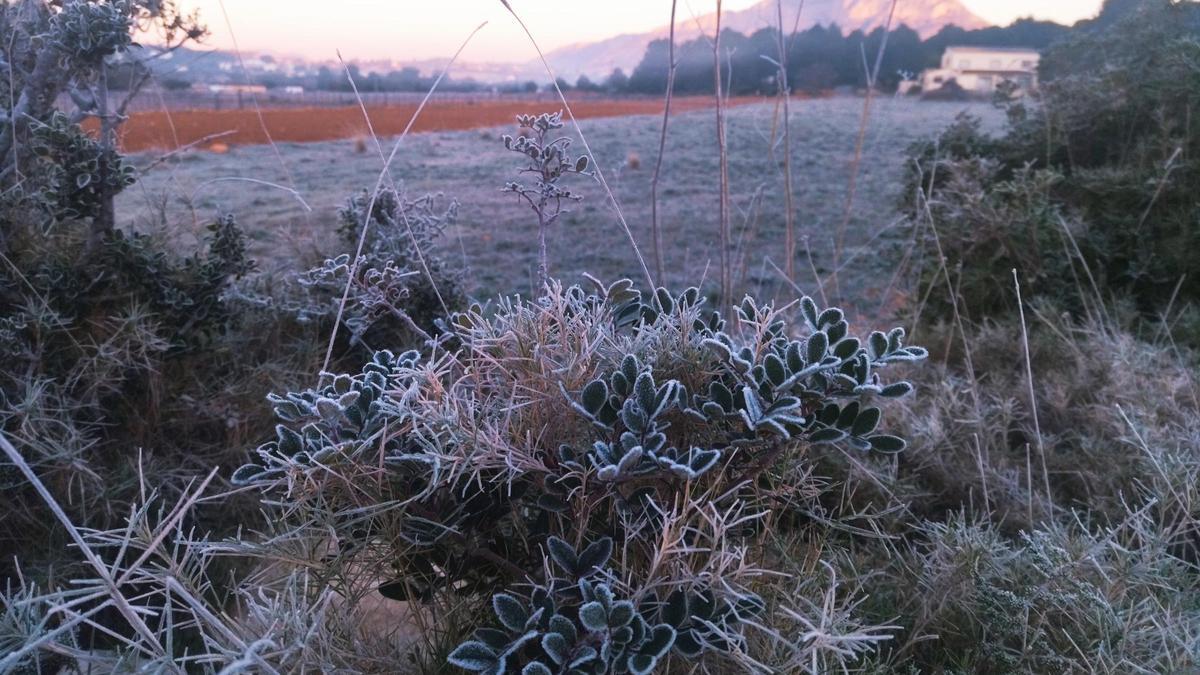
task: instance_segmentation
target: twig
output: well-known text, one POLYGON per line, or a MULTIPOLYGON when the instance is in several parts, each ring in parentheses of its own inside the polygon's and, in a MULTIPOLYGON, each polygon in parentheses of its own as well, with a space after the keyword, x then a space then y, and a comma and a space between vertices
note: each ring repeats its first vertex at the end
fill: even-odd
POLYGON ((1139 231, 1143 228, 1150 215, 1150 214, 1161 195, 1175 168, 1175 162, 1182 153, 1183 149, 1180 145, 1174 151, 1165 164, 1165 171, 1156 188, 1155 192, 1139 220, 1136 230, 1139 231))
POLYGON ((817 269, 812 255, 810 238, 806 236, 804 238, 806 257, 809 264, 810 270, 818 286, 818 291, 822 301, 822 306, 829 306, 829 302, 822 279, 817 269))
POLYGON ((984 502, 983 509, 985 512, 989 511, 991 502, 989 494, 988 482, 983 455, 978 433, 972 433, 973 437, 977 464, 980 475, 982 489, 984 502))
POLYGON ((650 289, 655 289, 655 283, 634 236, 622 211, 619 202, 604 176, 600 163, 591 149, 579 123, 558 83, 558 80, 539 45, 526 25, 507 0, 499 0, 515 19, 535 49, 566 112, 575 126, 585 150, 591 159, 591 163, 595 168, 596 177, 604 189, 635 254, 650 289))
POLYGON ((800 287, 792 280, 788 278, 785 271, 779 268, 777 264, 767 256, 764 261, 771 266, 787 285, 791 287, 792 290, 800 296, 806 295, 800 287))
POLYGON ((1106 328, 1110 329, 1114 324, 1105 304, 1103 295, 1093 274, 1078 244, 1064 218, 1061 215, 1057 218, 1061 228, 1071 244, 1075 254, 1082 266, 1092 288, 1093 292, 1096 296, 1096 301, 1098 313, 1102 314, 1105 320, 1106 328))

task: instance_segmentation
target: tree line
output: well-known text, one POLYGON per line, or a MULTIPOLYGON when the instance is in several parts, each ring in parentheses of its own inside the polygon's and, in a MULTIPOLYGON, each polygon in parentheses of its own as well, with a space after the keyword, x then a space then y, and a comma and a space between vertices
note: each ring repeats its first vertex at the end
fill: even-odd
MULTIPOLYGON (((914 29, 902 25, 890 31, 879 68, 877 87, 893 90, 902 79, 938 65, 946 46, 976 46, 1045 48, 1067 35, 1071 29, 1057 23, 1022 19, 1008 26, 969 30, 950 25, 924 41, 914 29)), ((829 24, 790 34, 786 39, 788 82, 794 92, 821 92, 844 86, 861 87, 867 84, 866 68, 873 66, 885 34, 884 29, 844 31, 838 26, 829 24)), ((778 30, 765 27, 749 35, 726 29, 721 36, 721 57, 725 88, 732 96, 776 93, 779 51, 778 30)), ((618 68, 604 77, 579 76, 573 83, 561 78, 556 83, 564 90, 617 94, 662 95, 667 86, 669 44, 664 38, 650 43, 638 65, 629 74, 618 68)), ((712 41, 708 35, 677 44, 676 94, 711 94, 714 87, 712 41)), ((427 92, 436 78, 411 66, 388 72, 362 72, 356 64, 347 66, 358 89, 365 92, 427 92)), ((312 74, 289 76, 279 73, 256 74, 247 80, 236 75, 233 79, 277 89, 292 84, 319 91, 351 91, 350 82, 345 71, 324 66, 312 74)), ((459 92, 495 91, 503 93, 529 93, 552 89, 552 85, 531 80, 489 84, 473 79, 445 78, 438 89, 459 92)), ((115 89, 129 78, 127 63, 112 72, 115 89)), ((166 85, 190 86, 190 81, 167 77, 166 85)))
MULTIPOLYGON (((972 30, 948 26, 924 41, 917 32, 904 24, 890 31, 879 68, 877 86, 893 90, 901 80, 938 65, 947 46, 1027 47, 1041 50, 1066 35, 1070 29, 1060 24, 1024 19, 1007 26, 972 30)), ((843 86, 866 86, 868 66, 873 69, 885 32, 881 27, 866 33, 860 29, 845 34, 838 25, 818 26, 790 35, 786 39, 788 82, 793 91, 820 92, 843 86)), ((748 36, 732 30, 723 31, 721 37, 721 60, 726 90, 735 95, 769 94, 777 91, 779 48, 778 31, 774 28, 764 28, 748 36)), ((707 36, 676 45, 677 68, 674 91, 680 94, 712 94, 714 84, 712 42, 707 36)), ((651 42, 639 64, 629 76, 615 71, 609 80, 622 84, 621 91, 642 94, 660 94, 665 91, 669 67, 669 43, 664 39, 651 42)))
MULTIPOLYGON (((1007 26, 968 30, 949 25, 924 41, 914 29, 902 25, 890 31, 879 69, 877 86, 892 91, 901 80, 938 65, 947 46, 1025 47, 1042 50, 1067 35, 1071 29, 1057 23, 1024 19, 1007 26)), ((867 63, 872 67, 886 32, 881 28, 844 32, 838 25, 818 26, 789 35, 784 41, 787 50, 788 82, 793 91, 820 92, 843 86, 865 87, 867 63)), ((771 94, 777 91, 778 33, 775 28, 763 28, 747 36, 734 30, 722 31, 721 48, 726 91, 733 95, 771 94)), ((597 80, 583 74, 573 83, 560 78, 557 83, 561 89, 601 93, 659 95, 665 92, 669 67, 669 45, 666 39, 651 41, 638 65, 629 74, 619 68, 597 80)), ((676 94, 711 94, 714 87, 712 41, 706 36, 677 44, 676 94)), ((355 78, 363 91, 425 91, 433 79, 423 76, 412 67, 389 73, 373 73, 355 78)), ((344 73, 322 70, 314 83, 319 90, 338 90, 350 88, 344 73)), ((505 92, 533 92, 552 87, 529 81, 494 85, 505 92)), ((450 85, 461 90, 486 90, 494 87, 470 80, 450 85)))

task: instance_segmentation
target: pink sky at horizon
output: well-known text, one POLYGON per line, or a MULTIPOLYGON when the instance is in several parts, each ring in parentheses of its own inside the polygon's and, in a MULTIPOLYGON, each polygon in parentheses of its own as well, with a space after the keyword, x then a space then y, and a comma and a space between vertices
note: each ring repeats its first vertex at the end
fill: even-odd
MULTIPOLYGON (((481 22, 489 22, 465 50, 462 60, 478 62, 526 62, 537 56, 499 0, 443 0, 431 10, 429 0, 340 0, 335 5, 324 0, 181 0, 181 6, 198 9, 212 32, 205 46, 224 50, 233 47, 233 36, 242 50, 301 56, 315 60, 333 60, 339 48, 347 60, 393 59, 418 60, 449 56, 481 22), (233 30, 232 35, 222 11, 222 2, 233 30), (335 11, 346 18, 338 21, 329 16, 335 11)), ((651 31, 669 22, 670 1, 660 0, 661 12, 646 12, 650 0, 606 0, 600 3, 581 0, 511 0, 546 51, 574 43, 590 42, 620 34, 651 31)), ((1002 25, 1025 16, 1068 23, 1095 15, 1103 0, 960 0, 966 7, 987 21, 1002 25)), ((714 0, 687 0, 679 3, 679 21, 714 10, 714 0)), ((760 0, 723 0, 726 11, 746 9, 760 0)))

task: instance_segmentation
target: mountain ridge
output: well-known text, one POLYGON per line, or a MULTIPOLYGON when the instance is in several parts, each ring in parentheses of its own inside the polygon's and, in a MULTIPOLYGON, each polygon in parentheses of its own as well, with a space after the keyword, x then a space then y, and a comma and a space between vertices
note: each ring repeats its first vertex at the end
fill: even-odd
MULTIPOLYGON (((669 36, 669 25, 643 33, 628 33, 593 42, 572 44, 552 50, 547 56, 559 75, 571 80, 582 74, 593 76, 606 74, 619 67, 628 74, 640 61, 647 45, 654 40, 669 36)), ((802 31, 815 26, 837 25, 846 31, 869 30, 885 25, 893 4, 892 0, 784 0, 784 24, 789 33, 795 25, 802 31)), ((906 25, 926 39, 949 24, 970 30, 992 25, 966 8, 959 0, 907 0, 896 4, 891 26, 906 25)), ((743 10, 722 12, 722 27, 747 34, 777 24, 776 0, 762 0, 757 4, 743 10)), ((715 12, 697 17, 677 13, 676 40, 682 42, 712 33, 715 26, 715 12)))

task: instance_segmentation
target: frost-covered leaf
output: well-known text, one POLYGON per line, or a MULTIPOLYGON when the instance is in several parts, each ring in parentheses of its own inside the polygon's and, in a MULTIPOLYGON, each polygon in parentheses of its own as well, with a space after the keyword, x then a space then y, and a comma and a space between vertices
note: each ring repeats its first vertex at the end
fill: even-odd
POLYGON ((480 642, 469 641, 460 645, 446 658, 450 664, 472 672, 488 672, 496 670, 500 660, 498 656, 492 649, 480 642))
POLYGON ((887 435, 877 435, 871 437, 869 440, 871 448, 877 451, 887 453, 898 453, 904 450, 907 444, 903 439, 895 436, 887 435))
POLYGON ((607 630, 608 626, 607 614, 600 602, 592 601, 581 606, 579 610, 579 618, 582 625, 591 632, 601 632, 607 630))
POLYGON ((581 394, 581 401, 584 409, 594 415, 599 412, 606 402, 609 395, 609 391, 607 386, 603 380, 597 379, 588 384, 583 390, 581 394))
POLYGON ((613 550, 613 540, 609 537, 604 537, 591 543, 579 554, 575 570, 576 576, 586 576, 592 574, 608 563, 613 550))
POLYGON ((547 541, 547 546, 551 557, 554 561, 565 573, 573 575, 579 566, 579 561, 574 547, 565 541, 557 537, 551 536, 547 541))
POLYGON ((494 594, 492 603, 494 612, 501 623, 507 628, 514 631, 523 630, 529 618, 529 614, 524 604, 512 596, 505 593, 494 594))

